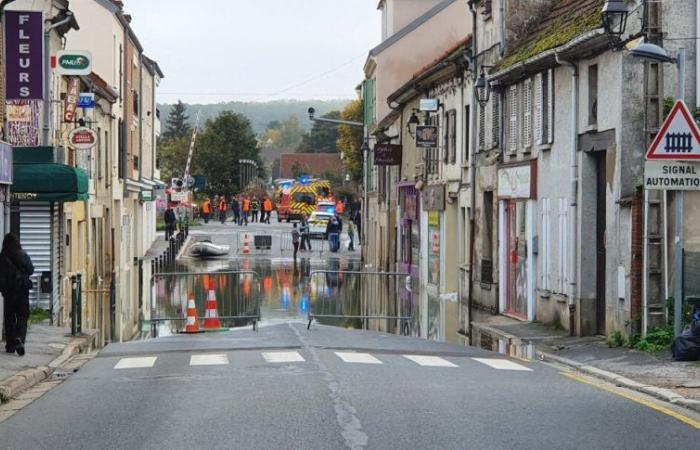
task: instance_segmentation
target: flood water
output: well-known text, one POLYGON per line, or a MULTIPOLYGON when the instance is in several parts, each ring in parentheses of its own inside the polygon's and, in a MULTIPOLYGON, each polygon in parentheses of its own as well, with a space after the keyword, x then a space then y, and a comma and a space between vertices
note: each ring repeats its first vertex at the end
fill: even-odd
MULTIPOLYGON (((361 271, 361 262, 355 258, 331 257, 323 258, 301 257, 295 266, 290 258, 190 261, 186 265, 180 264, 166 272, 178 273, 158 277, 154 284, 154 300, 152 304, 152 315, 155 335, 166 336, 184 331, 188 297, 194 297, 200 328, 204 322, 208 296, 212 287, 219 316, 223 327, 230 328, 251 326, 258 313, 263 325, 287 320, 307 320, 310 311, 319 316, 327 315, 350 316, 366 315, 391 316, 411 314, 410 305, 403 305, 395 292, 398 280, 395 276, 370 277, 346 272, 361 271), (383 300, 377 302, 377 296, 370 294, 378 291, 391 291, 391 295, 382 296, 383 300), (207 273, 212 275, 195 275, 182 273, 207 273), (224 273, 238 271, 247 273, 224 273)), ((392 332, 408 330, 409 325, 386 319, 368 320, 344 317, 316 317, 319 323, 350 328, 366 328, 392 332)))

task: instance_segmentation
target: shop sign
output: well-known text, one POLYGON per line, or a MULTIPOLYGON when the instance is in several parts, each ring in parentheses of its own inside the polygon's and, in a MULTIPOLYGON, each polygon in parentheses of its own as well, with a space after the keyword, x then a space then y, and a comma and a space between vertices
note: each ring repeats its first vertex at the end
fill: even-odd
POLYGON ((67 90, 65 95, 64 106, 64 122, 71 123, 75 122, 80 92, 80 79, 77 77, 70 77, 68 80, 67 90))
POLYGON ((5 11, 4 14, 6 90, 5 96, 6 100, 43 100, 43 41, 44 29, 42 12, 16 11, 5 11))
POLYGON ((78 101, 78 107, 82 108, 89 109, 95 108, 95 93, 80 93, 78 101))
POLYGON ((425 99, 420 99, 419 103, 419 107, 420 111, 427 112, 437 112, 439 108, 439 100, 435 98, 429 98, 425 99))
POLYGON ((97 136, 96 132, 86 127, 78 127, 72 131, 69 135, 69 142, 72 147, 78 150, 88 150, 92 148, 96 145, 97 141, 97 136))
POLYGON ((700 163, 689 162, 663 161, 646 161, 644 172, 644 188, 650 190, 700 190, 700 163))
POLYGON ((402 156, 402 145, 394 144, 376 144, 374 150, 374 165, 381 166, 395 166, 401 164, 402 156))
POLYGON ((7 118, 8 122, 23 123, 30 123, 32 116, 32 110, 31 105, 27 104, 6 104, 6 110, 7 118))
POLYGON ((440 220, 440 213, 436 211, 430 211, 428 214, 428 243, 429 247, 428 258, 428 282, 435 285, 439 285, 440 281, 440 263, 441 243, 440 220))
POLYGON ((87 51, 67 50, 67 51, 58 51, 56 58, 57 72, 62 75, 71 75, 75 76, 82 75, 88 75, 92 72, 91 64, 92 58, 91 53, 87 51))
POLYGON ((141 194, 141 199, 145 202, 149 202, 153 201, 153 192, 151 191, 142 191, 141 194))
POLYGON ((416 146, 419 148, 438 148, 438 126, 420 126, 420 125, 416 127, 416 146))
POLYGON ((502 199, 528 199, 536 197, 536 180, 533 175, 535 171, 533 163, 526 165, 498 169, 498 197, 502 199))
POLYGON ((438 185, 430 185, 426 186, 424 190, 422 195, 423 203, 423 209, 426 211, 445 211, 445 184, 440 184, 438 185))
POLYGON ((0 183, 5 184, 13 184, 13 148, 8 144, 0 141, 0 183))

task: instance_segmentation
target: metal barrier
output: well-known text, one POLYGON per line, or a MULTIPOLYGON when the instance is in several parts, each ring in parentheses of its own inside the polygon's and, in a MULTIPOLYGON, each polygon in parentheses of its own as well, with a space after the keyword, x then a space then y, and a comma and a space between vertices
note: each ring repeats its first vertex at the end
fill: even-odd
MULTIPOLYGON (((177 322, 186 321, 187 317, 178 316, 158 315, 158 311, 156 287, 158 279, 167 279, 181 277, 196 277, 213 276, 215 277, 237 275, 251 276, 256 281, 260 281, 260 276, 255 270, 227 270, 229 271, 207 272, 166 272, 153 274, 150 281, 151 285, 151 333, 153 337, 158 337, 158 324, 165 322, 177 322)), ((252 293, 252 286, 250 286, 250 291, 246 296, 255 301, 252 313, 236 314, 226 314, 218 315, 218 319, 231 321, 234 320, 252 320, 253 330, 257 331, 261 317, 260 312, 259 295, 252 293)), ((222 304, 218 309, 226 309, 222 304)), ((203 315, 198 320, 204 320, 203 315)), ((177 294, 175 291, 170 294, 177 294)), ((245 279, 244 281, 244 291, 245 289, 245 279)), ((203 287, 205 292, 207 287, 203 287)), ((185 291, 191 291, 189 288, 185 291)), ((183 293, 187 296, 187 292, 183 293)), ((171 286, 175 288, 178 286, 171 286)))
POLYGON ((308 322, 307 329, 310 329, 314 320, 323 319, 358 319, 363 321, 363 329, 369 329, 370 321, 380 320, 387 321, 387 328, 391 328, 390 321, 395 321, 395 326, 401 335, 410 335, 412 331, 412 323, 415 319, 414 315, 401 314, 401 310, 411 308, 403 308, 400 304, 400 300, 398 295, 392 295, 392 292, 388 292, 386 298, 387 302, 378 308, 392 309, 398 313, 394 314, 375 313, 370 301, 378 290, 393 291, 393 294, 398 294, 398 282, 405 283, 400 277, 406 277, 410 274, 399 272, 381 272, 330 270, 316 270, 309 273, 309 283, 313 285, 313 276, 324 275, 340 284, 341 277, 348 275, 355 275, 366 278, 360 284, 361 313, 357 314, 335 313, 337 314, 325 313, 319 314, 314 312, 311 305, 308 310, 307 317, 308 322), (382 286, 378 284, 383 277, 389 277, 382 286), (367 283, 367 279, 375 279, 377 283, 371 282, 367 283), (391 296, 396 303, 390 307, 391 296))
MULTIPOLYGON (((286 250, 287 251, 293 252, 292 232, 283 232, 280 236, 280 250, 283 254, 286 250)), ((318 252, 321 257, 327 250, 327 241, 325 238, 319 239, 315 239, 309 238, 309 242, 311 246, 311 252, 318 252)), ((300 237, 300 244, 302 242, 300 237)), ((301 252, 301 245, 300 250, 301 252)))

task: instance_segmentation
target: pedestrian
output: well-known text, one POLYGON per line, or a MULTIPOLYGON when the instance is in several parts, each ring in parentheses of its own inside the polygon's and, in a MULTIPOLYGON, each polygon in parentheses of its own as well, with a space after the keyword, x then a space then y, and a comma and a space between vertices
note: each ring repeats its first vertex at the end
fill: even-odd
POLYGON ((265 223, 270 224, 271 214, 271 213, 273 209, 273 205, 271 199, 268 197, 266 197, 263 203, 263 213, 265 217, 265 223))
POLYGON ((169 207, 164 213, 165 231, 165 240, 168 241, 173 237, 176 227, 176 223, 177 219, 175 213, 172 208, 169 207))
POLYGON ((218 207, 219 213, 219 217, 221 224, 225 223, 228 207, 225 196, 221 195, 218 207))
POLYGON ((247 195, 243 200, 242 202, 243 220, 245 226, 247 226, 251 209, 251 203, 250 199, 247 195))
POLYGON ((300 244, 301 251, 307 251, 305 250, 311 251, 310 238, 310 230, 308 220, 308 216, 305 214, 303 214, 300 221, 301 241, 301 246, 300 244))
POLYGON ((252 222, 259 222, 260 203, 257 197, 253 197, 253 199, 251 202, 252 222))
POLYGON ((209 220, 211 216, 212 210, 211 200, 207 197, 202 205, 202 216, 203 214, 205 224, 208 224, 209 220))
POLYGON ((335 253, 339 250, 340 242, 339 238, 340 230, 340 225, 336 216, 333 216, 327 224, 326 233, 329 244, 330 250, 335 253))
POLYGON ((240 225, 240 204, 237 197, 233 195, 231 203, 231 207, 233 218, 233 222, 238 225, 240 225))
POLYGON ((347 229, 347 233, 350 241, 348 246, 348 250, 351 251, 355 251, 354 244, 354 237, 355 233, 354 232, 354 228, 352 222, 348 222, 347 229))
POLYGON ((298 229, 297 228, 297 224, 296 221, 293 225, 292 235, 293 251, 293 259, 295 264, 296 264, 297 258, 297 254, 299 249, 300 243, 300 234, 298 229))
POLYGON ((362 220, 360 208, 359 207, 355 210, 355 214, 353 220, 353 221, 357 229, 357 239, 358 243, 360 243, 361 237, 361 226, 362 220))
POLYGON ((24 345, 26 341, 27 325, 30 313, 29 302, 29 291, 33 288, 30 276, 35 272, 30 257, 22 249, 18 238, 13 234, 8 234, 4 237, 0 259, 0 291, 4 300, 4 325, 6 340, 6 353, 16 353, 22 357, 25 353, 24 345))
POLYGON ((336 213, 339 215, 343 215, 345 212, 345 204, 343 200, 341 198, 336 204, 336 213))

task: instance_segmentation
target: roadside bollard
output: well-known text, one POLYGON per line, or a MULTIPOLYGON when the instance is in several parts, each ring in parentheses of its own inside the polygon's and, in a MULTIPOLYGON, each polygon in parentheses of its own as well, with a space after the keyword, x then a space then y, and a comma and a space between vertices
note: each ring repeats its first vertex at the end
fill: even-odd
POLYGON ((81 288, 82 281, 82 277, 80 274, 72 276, 71 277, 72 297, 71 320, 71 335, 74 336, 82 334, 82 301, 81 296, 82 286, 81 288))

